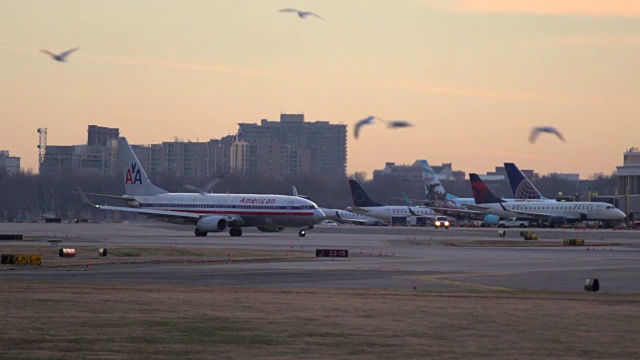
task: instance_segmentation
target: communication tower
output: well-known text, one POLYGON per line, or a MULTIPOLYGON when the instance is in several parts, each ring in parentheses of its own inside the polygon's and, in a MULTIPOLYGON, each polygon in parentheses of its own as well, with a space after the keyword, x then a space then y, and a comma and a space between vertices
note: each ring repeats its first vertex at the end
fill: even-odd
POLYGON ((39 135, 39 142, 38 146, 39 152, 39 163, 41 164, 44 160, 46 152, 47 140, 47 128, 39 128, 37 131, 39 135))

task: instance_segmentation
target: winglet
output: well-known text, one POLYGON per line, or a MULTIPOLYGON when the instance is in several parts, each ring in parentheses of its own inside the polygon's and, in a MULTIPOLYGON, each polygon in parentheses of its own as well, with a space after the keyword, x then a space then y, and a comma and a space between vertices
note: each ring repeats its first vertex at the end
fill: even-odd
POLYGON ((89 205, 93 207, 99 207, 91 202, 86 195, 81 189, 78 185, 77 187, 76 185, 77 191, 80 195, 83 203, 87 205, 89 205))

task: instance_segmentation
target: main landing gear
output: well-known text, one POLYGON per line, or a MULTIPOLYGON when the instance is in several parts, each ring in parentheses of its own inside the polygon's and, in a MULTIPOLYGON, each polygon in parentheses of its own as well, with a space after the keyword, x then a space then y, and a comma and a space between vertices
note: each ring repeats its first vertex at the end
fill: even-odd
POLYGON ((230 236, 235 237, 240 237, 242 234, 242 229, 240 228, 230 228, 229 232, 230 236))
POLYGON ((200 231, 197 227, 194 232, 196 237, 202 237, 207 236, 208 233, 206 232, 200 231))

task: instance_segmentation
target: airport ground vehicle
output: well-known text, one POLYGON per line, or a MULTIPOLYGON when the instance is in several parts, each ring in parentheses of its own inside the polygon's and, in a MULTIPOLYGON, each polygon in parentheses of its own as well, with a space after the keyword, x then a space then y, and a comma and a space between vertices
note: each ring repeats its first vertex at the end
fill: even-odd
POLYGON ((434 225, 436 229, 443 227, 446 229, 448 229, 450 225, 450 223, 447 217, 445 216, 437 216, 434 222, 434 225))
POLYGON ((499 228, 504 228, 517 227, 524 228, 529 227, 529 220, 526 220, 515 217, 511 217, 505 220, 501 220, 497 223, 499 228))

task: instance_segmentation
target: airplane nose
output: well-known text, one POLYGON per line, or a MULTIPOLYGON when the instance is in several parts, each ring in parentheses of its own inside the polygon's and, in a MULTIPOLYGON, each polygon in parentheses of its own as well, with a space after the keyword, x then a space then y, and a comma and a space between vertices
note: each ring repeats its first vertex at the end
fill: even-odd
POLYGON ((623 220, 624 219, 627 217, 625 213, 622 211, 618 209, 618 214, 619 220, 623 220))
POLYGON ((318 223, 325 219, 325 213, 320 209, 318 208, 314 210, 313 214, 313 218, 315 223, 318 223))

